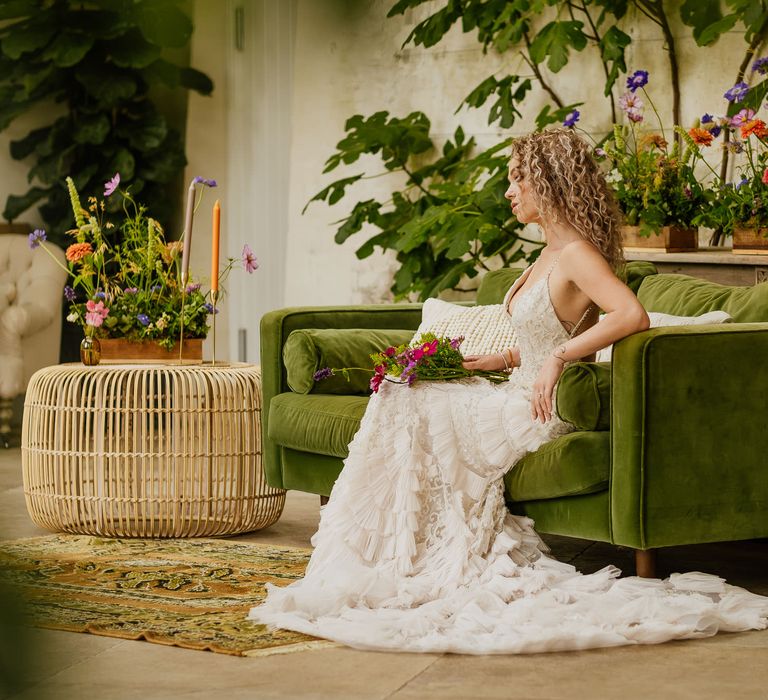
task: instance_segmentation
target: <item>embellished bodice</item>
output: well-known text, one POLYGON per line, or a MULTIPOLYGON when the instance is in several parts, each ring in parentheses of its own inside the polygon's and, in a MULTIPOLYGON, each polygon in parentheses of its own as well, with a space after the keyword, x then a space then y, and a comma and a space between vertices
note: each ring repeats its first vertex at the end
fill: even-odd
MULTIPOLYGON (((528 387, 532 386, 547 357, 560 345, 568 341, 572 336, 563 326, 554 309, 549 292, 549 278, 557 259, 546 275, 528 288, 515 293, 528 277, 532 266, 518 278, 507 293, 503 302, 505 311, 509 314, 510 299, 514 298, 510 321, 516 332, 521 364, 512 375, 519 385, 528 387)), ((583 317, 574 330, 575 332, 583 321, 583 317)))

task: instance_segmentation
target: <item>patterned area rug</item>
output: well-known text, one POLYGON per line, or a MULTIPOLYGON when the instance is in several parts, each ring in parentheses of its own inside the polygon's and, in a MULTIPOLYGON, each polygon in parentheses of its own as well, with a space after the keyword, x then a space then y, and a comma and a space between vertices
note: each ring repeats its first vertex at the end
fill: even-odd
POLYGON ((18 590, 26 604, 25 616, 31 626, 97 634, 241 656, 256 656, 337 645, 295 632, 267 629, 246 619, 247 611, 264 597, 266 582, 284 586, 303 575, 311 550, 209 539, 179 540, 110 539, 87 536, 55 535, 0 542, 0 577, 18 590))

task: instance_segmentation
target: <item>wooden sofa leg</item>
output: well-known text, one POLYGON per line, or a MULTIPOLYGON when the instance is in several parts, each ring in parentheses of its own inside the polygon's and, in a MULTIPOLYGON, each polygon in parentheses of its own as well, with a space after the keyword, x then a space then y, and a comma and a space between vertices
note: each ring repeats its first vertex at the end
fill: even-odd
POLYGON ((640 577, 649 578, 656 578, 656 550, 651 549, 649 550, 635 550, 636 575, 640 577))
POLYGON ((321 495, 320 498, 320 502, 321 506, 323 506, 327 504, 329 500, 329 497, 327 496, 321 495))

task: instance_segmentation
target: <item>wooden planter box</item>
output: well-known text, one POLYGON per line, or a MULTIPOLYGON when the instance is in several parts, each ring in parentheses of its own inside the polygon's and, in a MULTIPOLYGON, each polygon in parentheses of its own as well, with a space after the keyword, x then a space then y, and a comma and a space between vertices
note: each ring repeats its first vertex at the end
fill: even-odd
POLYGON ((648 236, 640 235, 640 226, 623 225, 621 229, 623 246, 625 250, 647 252, 684 252, 698 250, 698 229, 685 228, 678 226, 664 226, 659 233, 648 236))
MULTIPOLYGON (((167 350, 153 341, 132 342, 121 338, 100 339, 102 363, 138 362, 145 363, 170 363, 179 361, 179 346, 177 341, 171 351, 167 350)), ((185 363, 202 363, 202 349, 203 339, 184 339, 182 358, 185 363)))
POLYGON ((751 254, 768 255, 768 228, 764 227, 734 227, 733 234, 733 254, 751 254))

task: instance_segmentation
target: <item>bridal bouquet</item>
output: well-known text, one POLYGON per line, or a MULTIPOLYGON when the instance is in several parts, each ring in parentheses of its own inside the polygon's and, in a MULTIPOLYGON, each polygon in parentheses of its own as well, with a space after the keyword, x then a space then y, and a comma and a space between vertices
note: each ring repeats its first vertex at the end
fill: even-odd
MULTIPOLYGON (((391 346, 380 352, 370 356, 374 365, 370 385, 371 390, 376 393, 384 381, 411 386, 418 380, 431 381, 461 379, 474 376, 484 377, 495 383, 506 382, 509 378, 508 372, 485 370, 469 370, 462 367, 463 356, 459 349, 464 337, 450 338, 436 336, 432 333, 425 333, 409 345, 391 346)), ((338 369, 326 367, 316 372, 313 377, 316 382, 340 373, 349 380, 348 371, 372 371, 366 368, 352 367, 338 369)))

